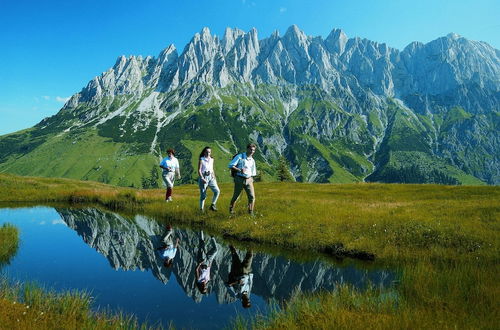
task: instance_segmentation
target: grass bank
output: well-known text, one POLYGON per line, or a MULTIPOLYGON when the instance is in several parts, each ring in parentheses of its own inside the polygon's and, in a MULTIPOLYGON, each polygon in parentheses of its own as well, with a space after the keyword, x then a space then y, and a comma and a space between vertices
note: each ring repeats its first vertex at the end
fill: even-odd
POLYGON ((17 251, 19 242, 19 234, 17 228, 9 224, 5 224, 0 227, 0 270, 2 265, 3 264, 8 263, 11 257, 14 256, 17 251))
POLYGON ((245 196, 237 203, 237 215, 229 216, 227 209, 232 192, 232 184, 221 184, 220 212, 200 214, 198 210, 198 188, 192 184, 174 188, 174 203, 165 203, 163 190, 137 190, 117 187, 96 183, 62 179, 31 178, 0 174, 0 202, 67 202, 73 204, 93 203, 119 212, 141 212, 160 220, 202 225, 222 234, 238 239, 273 244, 285 247, 331 252, 360 251, 372 254, 379 260, 387 261, 418 260, 424 257, 456 259, 499 256, 500 187, 487 186, 457 186, 378 184, 342 184, 256 183, 257 202, 256 215, 252 217, 245 213, 245 196))
MULTIPOLYGON (((499 273, 500 187, 379 184, 343 184, 256 183, 257 202, 256 214, 253 218, 245 213, 245 197, 237 204, 237 215, 230 216, 226 208, 232 193, 232 185, 221 184, 222 196, 219 202, 220 212, 200 214, 197 209, 199 192, 195 185, 174 188, 174 203, 163 202, 163 190, 137 190, 114 187, 96 183, 59 179, 28 178, 1 174, 0 179, 0 201, 9 202, 96 204, 115 211, 146 214, 160 221, 200 225, 220 234, 240 240, 258 242, 296 249, 327 252, 334 255, 374 256, 373 265, 391 266, 400 274, 399 283, 392 289, 371 288, 364 293, 343 284, 336 292, 310 295, 299 294, 281 310, 265 318, 257 318, 251 325, 256 328, 432 328, 495 328, 499 316, 498 299, 500 288, 497 280, 499 273)), ((244 327, 241 320, 235 327, 244 327)))
POLYGON ((148 329, 147 325, 139 325, 135 319, 121 314, 115 315, 104 312, 96 313, 91 311, 92 297, 86 292, 73 292, 57 293, 46 290, 32 284, 12 284, 3 279, 0 283, 0 322, 2 329, 148 329))

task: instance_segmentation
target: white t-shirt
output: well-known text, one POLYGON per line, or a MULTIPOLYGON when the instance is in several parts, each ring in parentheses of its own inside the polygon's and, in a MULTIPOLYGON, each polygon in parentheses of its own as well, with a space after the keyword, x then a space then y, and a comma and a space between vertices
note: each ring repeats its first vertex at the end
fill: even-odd
POLYGON ((170 171, 174 171, 179 168, 179 164, 178 159, 174 157, 175 156, 169 157, 167 156, 161 161, 160 166, 164 167, 164 168, 168 167, 172 170, 170 171))
POLYGON ((208 172, 213 173, 213 169, 214 159, 212 158, 201 157, 200 159, 201 163, 201 172, 202 174, 206 172, 208 172))
POLYGON ((204 269, 202 268, 200 268, 200 274, 198 280, 198 282, 202 282, 204 279, 206 283, 207 282, 210 281, 210 268, 212 267, 208 267, 204 269))

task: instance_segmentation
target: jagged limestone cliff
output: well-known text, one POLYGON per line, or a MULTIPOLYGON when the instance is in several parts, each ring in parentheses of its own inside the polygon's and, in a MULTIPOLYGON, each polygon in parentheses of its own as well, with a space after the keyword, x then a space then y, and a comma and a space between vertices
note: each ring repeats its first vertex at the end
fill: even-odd
POLYGON ((177 148, 185 174, 184 182, 193 181, 197 155, 203 146, 212 145, 220 171, 230 156, 251 141, 258 143, 257 159, 264 179, 275 179, 277 161, 283 154, 289 162, 292 173, 298 181, 331 182, 381 181, 386 182, 432 182, 452 184, 498 184, 500 180, 499 141, 500 68, 499 51, 483 42, 470 41, 453 33, 426 44, 414 42, 402 51, 365 39, 347 37, 343 31, 334 29, 327 38, 309 36, 293 25, 282 37, 277 33, 259 41, 255 28, 247 32, 228 28, 222 38, 211 34, 207 28, 196 34, 180 54, 172 44, 156 57, 119 57, 112 68, 90 81, 86 87, 72 97, 56 115, 45 119, 33 128, 0 137, 0 171, 41 176, 60 176, 101 181, 121 185, 144 186, 167 147, 177 148))

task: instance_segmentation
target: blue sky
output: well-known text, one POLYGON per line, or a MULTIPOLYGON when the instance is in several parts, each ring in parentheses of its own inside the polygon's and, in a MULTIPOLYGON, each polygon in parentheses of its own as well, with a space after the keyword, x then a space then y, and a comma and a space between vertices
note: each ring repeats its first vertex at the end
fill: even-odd
POLYGON ((91 79, 111 67, 120 55, 156 55, 172 43, 181 51, 194 34, 205 26, 221 37, 226 27, 237 27, 246 31, 254 27, 258 29, 259 39, 267 37, 276 29, 283 34, 290 25, 296 24, 308 35, 326 37, 333 28, 341 28, 350 37, 362 37, 402 49, 412 41, 428 42, 451 32, 457 33, 469 39, 485 41, 500 49, 500 1, 496 0, 343 0, 288 0, 146 0, 140 1, 116 0, 45 0, 1 0, 0 8, 0 135, 30 127, 46 117, 57 113, 69 96, 80 91, 91 79))

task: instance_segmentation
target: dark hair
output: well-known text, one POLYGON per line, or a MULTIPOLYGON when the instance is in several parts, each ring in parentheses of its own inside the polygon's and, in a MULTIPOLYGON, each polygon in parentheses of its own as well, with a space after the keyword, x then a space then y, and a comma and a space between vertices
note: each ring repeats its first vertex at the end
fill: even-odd
POLYGON ((174 156, 175 154, 175 150, 171 148, 167 149, 167 154, 172 153, 174 156))
POLYGON ((247 145, 247 149, 253 147, 253 148, 257 148, 257 147, 254 143, 250 143, 247 145))
POLYGON ((249 298, 248 293, 243 293, 241 299, 243 309, 244 308, 249 308, 251 307, 250 296, 249 298))
POLYGON ((205 146, 200 154, 199 158, 204 157, 205 152, 209 149, 211 149, 211 147, 207 146, 206 147, 205 146))
POLYGON ((164 267, 168 268, 172 267, 173 263, 173 259, 171 258, 166 258, 164 261, 163 266, 164 264, 164 267))
POLYGON ((201 283, 203 282, 196 281, 196 286, 200 292, 200 293, 205 294, 209 293, 208 292, 207 284, 205 283, 201 283))

